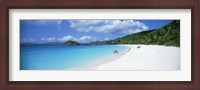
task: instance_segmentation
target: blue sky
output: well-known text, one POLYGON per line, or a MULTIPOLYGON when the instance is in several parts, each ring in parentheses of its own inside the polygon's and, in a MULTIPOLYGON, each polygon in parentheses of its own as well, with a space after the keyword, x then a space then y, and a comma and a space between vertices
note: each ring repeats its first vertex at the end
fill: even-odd
POLYGON ((100 41, 116 39, 117 38, 131 34, 139 32, 146 31, 154 29, 159 28, 171 22, 173 20, 20 20, 20 42, 23 43, 40 43, 59 42, 63 42, 71 40, 76 41, 80 43, 86 43, 94 41, 100 41))

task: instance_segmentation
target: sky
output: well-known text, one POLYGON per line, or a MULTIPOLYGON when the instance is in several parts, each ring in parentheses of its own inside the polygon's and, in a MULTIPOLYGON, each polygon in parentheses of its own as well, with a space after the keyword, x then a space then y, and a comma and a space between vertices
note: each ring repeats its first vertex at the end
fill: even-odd
POLYGON ((80 43, 87 43, 97 41, 102 41, 115 39, 124 36, 135 33, 151 30, 159 28, 171 22, 173 20, 20 20, 20 43, 42 43, 61 42, 65 42, 71 40, 76 41, 80 43))

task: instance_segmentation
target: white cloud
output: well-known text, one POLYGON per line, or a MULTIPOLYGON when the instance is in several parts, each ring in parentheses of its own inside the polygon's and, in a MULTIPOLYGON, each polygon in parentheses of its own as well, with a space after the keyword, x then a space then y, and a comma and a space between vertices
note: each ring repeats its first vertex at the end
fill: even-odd
POLYGON ((108 38, 103 39, 106 40, 110 40, 110 38, 106 37, 108 38))
POLYGON ((35 39, 29 38, 26 39, 25 37, 23 40, 22 38, 20 42, 24 43, 28 43, 35 42, 35 39))
POLYGON ((49 38, 43 38, 40 40, 47 41, 51 41, 56 40, 56 37, 51 37, 49 38))
POLYGON ((61 27, 61 23, 64 21, 62 20, 57 20, 58 28, 60 31, 61 27))
POLYGON ((63 42, 71 40, 76 41, 80 43, 87 43, 92 41, 96 41, 96 37, 88 36, 82 36, 78 38, 79 37, 74 37, 70 35, 67 35, 61 38, 57 38, 58 41, 63 42))
MULTIPOLYGON (((39 40, 46 42, 58 42, 56 41, 61 42, 65 42, 71 40, 76 41, 80 43, 88 43, 92 41, 96 41, 98 39, 96 37, 88 36, 75 37, 70 35, 66 35, 66 36, 60 38, 52 37, 42 38, 39 40)), ((28 39, 21 39, 21 42, 24 43, 34 42, 36 40, 34 39, 30 38, 28 39)))
POLYGON ((93 38, 90 36, 83 36, 79 39, 82 40, 89 40, 93 38))
POLYGON ((92 41, 96 41, 98 39, 95 37, 87 36, 83 36, 79 38, 81 39, 77 40, 82 43, 87 43, 92 41))
POLYGON ((61 24, 63 20, 56 20, 57 24, 61 24))
POLYGON ((147 27, 144 23, 138 21, 130 20, 70 20, 69 23, 70 23, 70 27, 73 28, 78 31, 83 32, 92 32, 90 31, 101 33, 108 33, 124 35, 130 34, 138 32, 144 31, 148 29, 148 25, 147 27))
POLYGON ((71 40, 75 41, 78 40, 74 37, 70 35, 68 35, 61 38, 56 39, 59 41, 67 41, 71 40))

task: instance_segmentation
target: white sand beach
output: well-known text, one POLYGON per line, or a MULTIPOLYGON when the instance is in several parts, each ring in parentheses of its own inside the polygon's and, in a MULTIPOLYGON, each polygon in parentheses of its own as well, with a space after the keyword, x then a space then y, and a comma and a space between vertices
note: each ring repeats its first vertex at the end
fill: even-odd
POLYGON ((167 46, 151 45, 124 45, 130 47, 130 50, 127 51, 127 53, 117 59, 116 59, 111 62, 105 63, 98 66, 97 67, 96 69, 99 70, 180 70, 180 48, 178 47, 167 46), (137 47, 140 46, 140 48, 137 47))

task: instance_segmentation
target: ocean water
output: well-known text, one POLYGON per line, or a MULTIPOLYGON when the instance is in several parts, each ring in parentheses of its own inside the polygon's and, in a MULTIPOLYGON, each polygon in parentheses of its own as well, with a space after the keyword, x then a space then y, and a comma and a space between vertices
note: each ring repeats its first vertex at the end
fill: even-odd
POLYGON ((120 51, 118 52, 121 53, 125 52, 128 48, 127 46, 108 45, 98 45, 96 46, 21 46, 20 49, 20 70, 65 70, 79 67, 86 66, 93 62, 99 62, 99 60, 108 60, 106 59, 116 56, 113 53, 114 50, 120 51))

